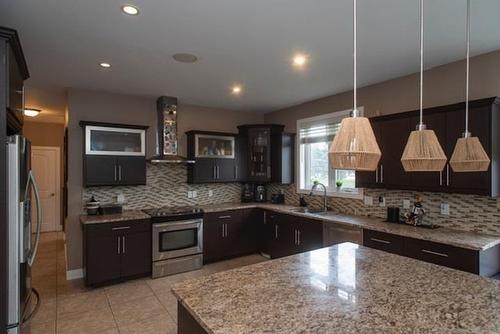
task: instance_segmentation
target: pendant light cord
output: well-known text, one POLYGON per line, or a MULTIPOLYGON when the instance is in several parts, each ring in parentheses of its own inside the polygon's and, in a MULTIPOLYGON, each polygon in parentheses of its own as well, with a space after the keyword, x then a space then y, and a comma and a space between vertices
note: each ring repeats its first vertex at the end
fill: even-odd
POLYGON ((353 88, 353 106, 354 104, 353 111, 353 117, 357 117, 358 115, 357 104, 357 0, 353 0, 353 88))
POLYGON ((420 0, 420 89, 419 93, 420 115, 420 119, 419 128, 422 128, 423 124, 423 82, 424 60, 424 0, 420 0))
POLYGON ((467 0, 467 21, 466 42, 467 46, 466 55, 466 88, 465 115, 465 128, 464 137, 470 136, 469 129, 469 84, 470 62, 470 0, 467 0))

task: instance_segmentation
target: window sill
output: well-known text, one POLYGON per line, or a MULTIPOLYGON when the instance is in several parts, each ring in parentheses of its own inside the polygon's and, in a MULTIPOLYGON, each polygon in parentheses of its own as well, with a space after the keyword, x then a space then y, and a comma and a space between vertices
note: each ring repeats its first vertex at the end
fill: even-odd
MULTIPOLYGON (((348 192, 327 191, 327 197, 347 198, 363 200, 364 198, 364 189, 360 188, 357 193, 349 192, 348 192)), ((308 195, 310 194, 310 190, 298 189, 298 194, 308 195)), ((314 191, 313 194, 317 196, 323 196, 323 192, 321 191, 314 191)))

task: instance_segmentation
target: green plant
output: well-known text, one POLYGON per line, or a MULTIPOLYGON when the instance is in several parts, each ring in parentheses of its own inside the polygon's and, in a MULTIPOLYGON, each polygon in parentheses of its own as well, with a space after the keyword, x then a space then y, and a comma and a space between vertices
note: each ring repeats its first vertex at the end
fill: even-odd
POLYGON ((341 181, 336 181, 336 186, 339 188, 341 188, 343 184, 343 182, 341 181))

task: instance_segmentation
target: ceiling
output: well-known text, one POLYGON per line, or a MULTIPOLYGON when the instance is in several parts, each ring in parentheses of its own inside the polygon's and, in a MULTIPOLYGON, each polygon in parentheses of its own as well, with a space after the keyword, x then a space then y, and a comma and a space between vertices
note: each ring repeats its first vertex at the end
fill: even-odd
MULTIPOLYGON (((20 1, 0 0, 0 22, 19 31, 31 74, 28 85, 47 85, 60 88, 72 87, 149 96, 169 95, 177 97, 184 103, 247 111, 266 112, 352 89, 352 0, 254 0, 250 1, 234 0, 84 0, 26 0, 20 1), (291 66, 291 58, 295 52, 307 53, 309 61, 305 69, 299 70, 291 66), (171 56, 180 52, 194 53, 200 60, 192 65, 175 62, 171 56), (141 10, 137 17, 122 15, 120 5, 131 2, 141 10), (237 83, 242 85, 243 93, 239 96, 230 95, 230 87, 237 83), (104 61, 111 63, 113 68, 106 70, 97 65, 104 61)), ((418 0, 358 0, 358 43, 359 85, 366 85, 416 72, 418 68, 418 0)), ((454 61, 464 57, 466 0, 434 0, 426 2, 426 68, 454 61)), ((472 2, 472 55, 500 49, 500 0, 479 0, 472 2)))

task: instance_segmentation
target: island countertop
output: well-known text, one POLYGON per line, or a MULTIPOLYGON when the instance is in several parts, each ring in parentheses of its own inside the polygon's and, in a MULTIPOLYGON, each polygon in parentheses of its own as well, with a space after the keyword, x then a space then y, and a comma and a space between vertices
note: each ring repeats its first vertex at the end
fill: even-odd
POLYGON ((179 302, 207 333, 222 334, 249 333, 500 333, 500 283, 475 275, 407 258, 349 243, 334 246, 215 274, 176 285, 172 289, 179 302))

